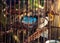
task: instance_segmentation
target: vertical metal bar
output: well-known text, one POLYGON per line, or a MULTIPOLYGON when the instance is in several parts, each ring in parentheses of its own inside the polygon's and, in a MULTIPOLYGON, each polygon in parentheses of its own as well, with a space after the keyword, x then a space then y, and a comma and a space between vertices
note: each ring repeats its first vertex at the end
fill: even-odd
MULTIPOLYGON (((32 0, 32 3, 29 4, 31 4, 31 8, 30 8, 32 11, 31 17, 32 15, 33 19, 36 14, 36 6, 34 6, 34 3, 36 4, 36 2, 35 0, 32 0), (35 2, 34 2, 34 1, 35 1, 35 2)), ((34 26, 31 31, 32 31, 32 34, 34 34, 34 29, 35 31, 34 27, 35 28, 34 26)), ((36 40, 33 40, 32 43, 36 43, 34 41, 36 40)), ((33 20, 32 25, 34 22, 33 20)), ((33 37, 33 36, 32 35, 32 37, 33 37)))
MULTIPOLYGON (((0 25, 1 31, 0 29, 1 34, 0 35, 1 35, 0 39, 1 43, 2 43, 3 39, 3 35, 2 34, 3 30, 3 26, 0 20, 0 25)), ((3 7, 3 5, 1 3, 0 6, 1 13, 0 13, 2 17, 2 15, 3 11, 2 13, 3 7)), ((0 19, 1 21, 1 17, 0 19)))
MULTIPOLYGON (((46 14, 45 13, 47 9, 46 8, 46 0, 44 0, 44 9, 43 14, 44 12, 43 17, 46 17, 46 14)), ((42 43, 45 43, 45 36, 43 40, 44 42, 42 43)), ((44 34, 44 32, 42 33, 44 34)), ((44 36, 45 35, 43 35, 43 36, 44 36)))
MULTIPOLYGON (((4 32, 3 29, 3 25, 1 23, 2 28, 1 26, 1 31, 4 32)), ((1 38, 2 38, 1 40, 3 41, 3 40, 3 34, 1 38)), ((1 12, 3 10, 3 4, 1 10, 2 8, 1 12)), ((0 13, 4 14, 3 13, 3 12, 0 13)))
POLYGON ((17 35, 18 39, 19 39, 17 43, 20 43, 20 37, 19 33, 20 35, 20 30, 17 30, 17 35))
MULTIPOLYGON (((14 13, 12 14, 13 16, 13 21, 11 22, 15 23, 16 22, 15 17, 16 19, 15 15, 16 17, 16 7, 15 9, 16 4, 16 0, 14 0, 14 4, 13 9, 12 9, 14 13)), ((17 31, 15 27, 13 34, 16 35, 16 38, 17 36, 16 33, 17 35, 17 31)), ((15 42, 15 39, 13 43, 16 43, 17 39, 15 42)), ((16 25, 15 26, 16 28, 16 25)))
MULTIPOLYGON (((24 29, 23 29, 23 43, 24 43, 24 29)), ((24 6, 24 2, 25 0, 23 0, 23 6, 24 6)), ((23 7, 23 10, 22 11, 24 11, 24 7, 23 7)), ((23 14, 23 17, 24 17, 24 14, 23 14)), ((23 13, 24 13, 24 12, 23 13)), ((23 28, 23 27, 22 27, 23 28)))
MULTIPOLYGON (((48 29, 49 27, 48 32, 48 37, 50 41, 51 39, 51 25, 50 18, 49 16, 49 20, 48 29)), ((49 1, 47 8, 48 6, 50 12, 50 7, 52 6, 49 7, 50 4, 51 6, 51 1, 49 0, 48 3, 49 1)), ((49 13, 49 14, 50 14, 51 13, 49 13)))
MULTIPOLYGON (((5 0, 6 6, 6 16, 8 12, 7 11, 7 5, 6 0, 5 0)), ((5 43, 6 43, 7 39, 6 41, 6 33, 5 35, 5 43)), ((7 21, 7 17, 6 19, 6 23, 9 23, 7 21)), ((5 28, 5 33, 6 31, 6 26, 5 28)))
POLYGON ((23 31, 23 43, 24 43, 24 29, 23 31))
POLYGON ((18 3, 19 7, 18 6, 19 12, 18 12, 20 16, 20 0, 18 0, 18 3))
MULTIPOLYGON (((20 43, 20 31, 19 33, 20 30, 18 28, 17 33, 17 37, 19 38, 19 42, 17 43, 20 43)), ((19 5, 18 10, 18 14, 20 17, 20 0, 18 0, 18 7, 19 5)), ((20 19, 18 17, 19 20, 17 21, 20 21, 20 19)))
MULTIPOLYGON (((27 11, 28 13, 28 0, 25 1, 27 1, 26 6, 27 6, 26 9, 26 14, 28 15, 27 11)), ((29 37, 30 32, 29 29, 29 22, 28 23, 28 37, 29 37)), ((28 43, 30 43, 29 40, 30 39, 28 39, 28 43)), ((29 16, 28 19, 29 20, 29 16)))
MULTIPOLYGON (((39 10, 38 10, 38 27, 40 22, 40 17, 39 16, 41 15, 39 14, 39 10)), ((38 3, 37 4, 40 5, 40 3, 42 1, 38 0, 38 3)), ((38 38, 38 42, 37 43, 40 43, 40 38, 38 38)), ((40 33, 38 33, 39 35, 40 33)), ((39 8, 38 9, 39 9, 39 8)), ((39 28, 38 28, 39 29, 39 28)))
MULTIPOLYGON (((58 30, 58 35, 57 37, 60 41, 60 31, 59 33, 60 29, 60 27, 58 30)), ((60 17, 60 12, 59 15, 60 17)), ((60 20, 59 21, 60 23, 60 20)), ((60 24, 59 23, 59 25, 60 25, 60 24)))
MULTIPOLYGON (((25 7, 24 6, 27 6, 25 4, 26 0, 23 0, 23 2, 23 18, 25 14, 24 13, 25 7)), ((23 43, 24 43, 25 34, 24 33, 25 30, 23 28, 23 43)))
MULTIPOLYGON (((10 10, 9 14, 10 12, 10 16, 9 25, 11 22, 11 2, 13 1, 10 0, 10 10)), ((11 35, 10 33, 9 39, 9 43, 11 43, 11 35)), ((10 29, 11 29, 11 28, 10 27, 10 29)))
MULTIPOLYGON (((30 33, 29 28, 29 22, 28 24, 28 38, 30 33)), ((28 39, 28 43, 31 43, 29 41, 28 39)), ((27 12, 27 14, 28 14, 28 13, 27 12)), ((28 18, 29 20, 29 17, 28 18)))
MULTIPOLYGON (((40 24, 41 23, 41 16, 38 24, 40 24)), ((42 38, 40 38, 40 43, 41 43, 42 40, 42 38)), ((40 9, 40 13, 39 13, 41 15, 41 9, 40 9)), ((41 0, 40 0, 40 3, 39 4, 41 5, 41 0)), ((38 26, 39 26, 39 25, 38 26)), ((39 39, 38 39, 39 40, 39 39)))

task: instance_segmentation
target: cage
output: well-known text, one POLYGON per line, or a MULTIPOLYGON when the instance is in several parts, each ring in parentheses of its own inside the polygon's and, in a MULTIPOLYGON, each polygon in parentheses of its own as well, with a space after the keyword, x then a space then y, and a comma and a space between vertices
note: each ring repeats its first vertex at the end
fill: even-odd
POLYGON ((59 8, 60 10, 59 6, 60 8, 60 3, 59 5, 60 1, 58 0, 1 0, 0 3, 1 1, 0 8, 0 43, 60 43, 60 31, 59 33, 60 29, 60 22, 59 24, 60 20, 60 18, 59 20, 60 16, 60 13, 59 8), (52 42, 53 41, 55 42, 52 42))

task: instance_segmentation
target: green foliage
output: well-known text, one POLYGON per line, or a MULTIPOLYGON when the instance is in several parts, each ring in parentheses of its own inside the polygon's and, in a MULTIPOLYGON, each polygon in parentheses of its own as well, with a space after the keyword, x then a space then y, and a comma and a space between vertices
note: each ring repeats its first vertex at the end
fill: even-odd
POLYGON ((31 9, 33 7, 34 8, 38 8, 40 6, 38 5, 44 6, 44 0, 30 0, 29 1, 31 9), (38 2, 40 1, 40 5, 38 2))
POLYGON ((41 6, 44 6, 44 0, 40 0, 41 2, 40 1, 41 6))
POLYGON ((15 7, 18 9, 19 7, 19 5, 17 3, 15 7))
POLYGON ((20 0, 20 4, 21 5, 17 4, 14 6, 18 9, 20 5, 20 9, 23 9, 24 7, 24 0, 20 0))
POLYGON ((3 0, 0 0, 0 21, 5 27, 6 23, 6 16, 5 18, 3 12, 2 14, 3 7, 4 9, 6 5, 1 1, 3 0))
POLYGON ((5 7, 7 6, 2 2, 4 1, 0 0, 0 7, 6 8, 5 7), (1 6, 1 5, 2 5, 3 6, 1 6))
POLYGON ((5 18, 3 14, 0 14, 0 20, 3 25, 4 26, 5 26, 7 22, 6 21, 6 16, 5 18))
POLYGON ((39 7, 35 5, 38 4, 38 0, 29 0, 30 6, 32 8, 36 8, 39 7))

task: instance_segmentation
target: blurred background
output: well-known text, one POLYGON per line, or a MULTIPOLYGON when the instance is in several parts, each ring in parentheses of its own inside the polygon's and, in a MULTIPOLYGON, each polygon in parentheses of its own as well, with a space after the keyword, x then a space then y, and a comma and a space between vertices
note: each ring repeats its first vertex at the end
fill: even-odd
POLYGON ((55 40, 55 43, 60 43, 59 40, 60 42, 60 0, 0 0, 0 43, 46 43, 47 40, 55 40))

